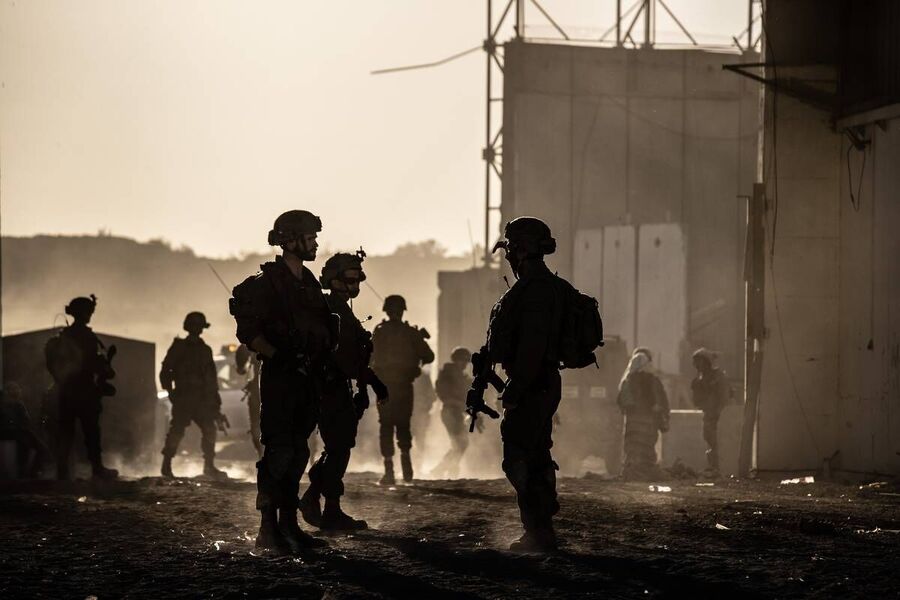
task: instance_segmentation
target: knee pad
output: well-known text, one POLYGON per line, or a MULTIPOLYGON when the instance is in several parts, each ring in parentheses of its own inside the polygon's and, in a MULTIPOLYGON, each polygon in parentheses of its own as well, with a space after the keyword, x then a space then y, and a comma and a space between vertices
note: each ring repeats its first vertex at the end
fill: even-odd
POLYGON ((530 477, 527 463, 520 460, 513 461, 507 460, 503 460, 502 467, 507 478, 513 486, 517 493, 524 493, 527 488, 530 477))

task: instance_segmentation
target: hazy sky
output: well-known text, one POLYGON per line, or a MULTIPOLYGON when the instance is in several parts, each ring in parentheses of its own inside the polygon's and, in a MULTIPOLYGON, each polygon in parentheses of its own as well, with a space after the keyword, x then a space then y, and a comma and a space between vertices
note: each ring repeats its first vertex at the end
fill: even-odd
MULTIPOLYGON (((485 25, 485 0, 230 1, 226 0, 1 0, 0 9, 0 185, 3 235, 96 233, 100 229, 139 239, 162 238, 213 257, 266 249, 266 233, 279 211, 302 207, 323 216, 323 244, 337 249, 364 245, 371 253, 388 252, 404 241, 434 238, 456 253, 469 249, 468 220, 477 243, 483 232, 483 137, 484 57, 479 52, 439 68, 391 75, 370 76, 373 69, 437 60, 482 43, 485 25)), ((681 20, 701 39, 723 43, 746 26, 747 0, 667 0, 681 20)), ((614 0, 541 0, 558 22, 575 30, 604 31, 614 21, 614 0)), ((678 39, 674 26, 659 9, 659 39, 678 39)), ((528 18, 533 36, 551 32, 532 8, 528 18)))

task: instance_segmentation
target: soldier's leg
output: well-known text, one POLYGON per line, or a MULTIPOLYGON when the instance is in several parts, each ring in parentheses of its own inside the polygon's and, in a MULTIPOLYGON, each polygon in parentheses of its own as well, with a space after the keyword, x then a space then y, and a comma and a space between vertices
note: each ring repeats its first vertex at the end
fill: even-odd
POLYGON ((393 485, 395 482, 393 458, 395 450, 393 438, 395 430, 393 388, 389 383, 388 385, 390 400, 385 405, 379 404, 377 406, 379 421, 379 445, 381 454, 383 458, 385 471, 380 483, 384 485, 393 485))
POLYGON ((505 412, 501 428, 503 444, 503 470, 516 491, 521 520, 526 533, 518 546, 528 550, 532 544, 538 549, 552 549, 556 544, 552 528, 552 518, 559 509, 556 490, 556 465, 553 461, 550 450, 552 446, 552 421, 560 400, 560 387, 559 373, 555 371, 542 374, 533 390, 528 391, 517 408, 505 412))
POLYGON ((161 452, 166 462, 170 465, 172 457, 176 455, 180 443, 184 436, 185 431, 191 420, 191 413, 187 404, 183 402, 176 401, 172 403, 170 425, 165 440, 163 448, 161 452))
POLYGON ((99 421, 102 410, 100 397, 90 395, 81 399, 78 409, 87 455, 92 467, 94 477, 111 479, 118 476, 118 472, 113 469, 107 469, 102 462, 101 434, 99 421))
POLYGON ((400 451, 401 468, 404 481, 409 482, 413 480, 413 469, 411 457, 412 438, 411 423, 414 399, 412 382, 407 385, 401 385, 395 386, 397 390, 397 396, 391 396, 390 403, 395 403, 394 410, 397 444, 400 451))
POLYGON ((74 434, 76 415, 72 399, 60 393, 59 397, 58 414, 58 433, 56 449, 57 451, 57 477, 61 480, 67 480, 70 476, 70 455, 74 434))

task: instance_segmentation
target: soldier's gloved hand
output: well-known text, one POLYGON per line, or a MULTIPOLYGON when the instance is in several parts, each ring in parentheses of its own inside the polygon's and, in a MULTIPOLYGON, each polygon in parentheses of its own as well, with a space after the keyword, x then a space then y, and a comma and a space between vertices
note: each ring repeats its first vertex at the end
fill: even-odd
POLYGON ((353 401, 358 419, 362 418, 366 409, 368 409, 370 405, 370 401, 367 390, 365 386, 361 386, 353 397, 353 401))

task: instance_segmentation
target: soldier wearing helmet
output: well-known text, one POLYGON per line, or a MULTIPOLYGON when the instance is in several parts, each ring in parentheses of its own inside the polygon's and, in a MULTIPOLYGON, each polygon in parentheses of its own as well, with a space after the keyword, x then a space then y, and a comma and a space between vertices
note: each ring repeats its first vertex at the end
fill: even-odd
MULTIPOLYGON (((452 351, 449 362, 445 363, 439 373, 435 384, 437 395, 442 404, 441 419, 450 437, 451 447, 447 452, 433 472, 434 476, 455 478, 458 474, 460 462, 468 445, 468 440, 465 423, 466 395, 473 381, 467 370, 473 354, 466 348, 458 347, 452 351)), ((477 424, 481 425, 483 421, 478 419, 477 424)))
POLYGON ((556 489, 556 464, 551 457, 553 418, 561 399, 561 381, 559 372, 561 339, 559 333, 563 330, 562 295, 572 287, 564 280, 553 274, 544 262, 544 256, 555 252, 556 243, 547 224, 534 217, 519 217, 506 224, 503 238, 493 250, 505 249, 505 257, 517 280, 494 307, 491 314, 486 351, 490 364, 501 364, 509 379, 501 400, 505 409, 501 429, 503 452, 502 468, 516 492, 524 534, 510 546, 512 550, 547 551, 555 549, 558 544, 551 519, 559 510, 556 489))
POLYGON ((367 386, 371 385, 381 401, 386 397, 386 389, 368 367, 372 350, 371 336, 362 326, 352 311, 352 300, 359 295, 361 282, 366 279, 362 264, 366 254, 361 250, 354 254, 338 253, 327 260, 320 275, 320 284, 329 292, 326 297, 330 309, 340 317, 341 322, 339 342, 330 365, 330 375, 322 385, 318 426, 325 449, 309 471, 310 484, 300 501, 300 511, 308 523, 326 530, 351 530, 366 529, 367 523, 343 513, 340 502, 344 491, 343 480, 356 439, 358 423, 369 403, 367 386), (323 495, 325 499, 324 512, 321 508, 320 499, 323 495), (355 395, 352 388, 354 381, 357 389, 355 395))
POLYGON ((697 371, 697 375, 692 382, 692 400, 695 406, 703 411, 703 436, 708 448, 706 452, 707 464, 706 475, 712 477, 719 477, 719 452, 718 423, 722 411, 731 399, 733 393, 724 371, 715 366, 716 353, 701 347, 694 352, 692 356, 693 365, 697 371))
POLYGON ((219 479, 227 479, 227 474, 214 466, 217 424, 225 419, 221 414, 221 398, 219 394, 217 373, 212 350, 201 337, 202 331, 210 326, 202 312, 189 312, 185 317, 183 327, 188 334, 184 339, 175 337, 163 360, 159 376, 162 388, 166 390, 172 405, 170 426, 162 451, 163 458, 161 473, 166 478, 173 477, 172 462, 187 427, 193 422, 201 429, 201 446, 204 459, 203 475, 219 479))
POLYGON ((281 552, 299 553, 307 548, 326 545, 322 541, 301 530, 297 522, 299 483, 309 459, 308 439, 316 426, 319 404, 318 391, 324 383, 331 354, 338 341, 338 321, 329 308, 318 279, 303 263, 315 259, 318 247, 317 236, 321 229, 321 219, 307 211, 291 210, 278 216, 268 236, 269 245, 281 247, 282 253, 275 260, 261 265, 261 271, 235 287, 229 305, 236 322, 236 337, 257 354, 261 361, 260 387, 261 405, 260 427, 264 454, 257 464, 257 508, 261 514, 261 523, 256 542, 258 548, 281 552))
POLYGON ((73 318, 73 322, 48 341, 45 350, 46 365, 53 379, 59 403, 59 436, 57 446, 57 477, 62 480, 69 479, 69 456, 74 434, 75 420, 80 421, 88 458, 91 464, 94 479, 115 479, 118 475, 118 471, 103 466, 99 420, 102 409, 101 397, 115 395, 115 389, 107 382, 115 376, 110 362, 115 349, 112 345, 105 355, 104 345, 88 325, 96 309, 97 301, 95 296, 74 298, 65 308, 65 313, 73 318))
POLYGON ((385 473, 381 480, 381 484, 388 485, 395 483, 393 458, 395 433, 401 456, 401 468, 404 481, 412 482, 413 472, 411 456, 412 439, 411 422, 414 401, 413 382, 421 373, 422 365, 432 363, 434 355, 426 340, 430 337, 426 331, 413 326, 402 320, 406 305, 405 299, 397 294, 385 297, 383 309, 389 317, 374 328, 373 336, 372 370, 387 385, 390 403, 378 406, 380 450, 384 459, 385 473))

